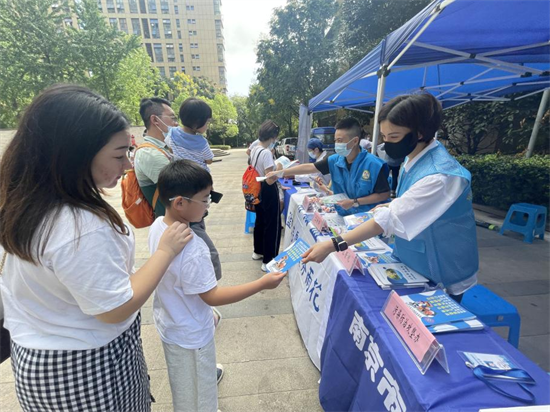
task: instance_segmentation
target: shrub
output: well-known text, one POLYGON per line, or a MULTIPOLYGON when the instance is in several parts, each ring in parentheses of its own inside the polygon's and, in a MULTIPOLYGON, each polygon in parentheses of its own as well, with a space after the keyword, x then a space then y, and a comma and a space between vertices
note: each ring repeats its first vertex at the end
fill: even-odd
POLYGON ((210 148, 214 149, 229 150, 231 149, 231 146, 227 145, 210 145, 210 148))
POLYGON ((458 156, 457 160, 472 173, 473 202, 506 210, 514 203, 530 203, 548 207, 550 200, 550 156, 534 156, 529 158, 493 154, 489 155, 478 155, 472 156, 466 155, 458 156))

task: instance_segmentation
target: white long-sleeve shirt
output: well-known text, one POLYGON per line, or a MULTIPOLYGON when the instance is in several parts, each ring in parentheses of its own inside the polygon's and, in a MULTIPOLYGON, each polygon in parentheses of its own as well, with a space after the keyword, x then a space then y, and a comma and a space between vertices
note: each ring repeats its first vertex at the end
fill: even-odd
MULTIPOLYGON (((412 240, 445 213, 463 193, 468 184, 466 180, 460 177, 441 174, 434 174, 424 177, 415 183, 401 196, 393 200, 388 207, 377 208, 374 212, 374 220, 384 231, 385 236, 394 235, 406 240, 412 240)), ((477 283, 477 274, 448 288, 448 292, 455 295, 462 293, 477 283)), ((431 150, 435 148, 438 142, 434 140, 412 160, 407 157, 404 163, 404 171, 408 172, 414 164, 431 150)))

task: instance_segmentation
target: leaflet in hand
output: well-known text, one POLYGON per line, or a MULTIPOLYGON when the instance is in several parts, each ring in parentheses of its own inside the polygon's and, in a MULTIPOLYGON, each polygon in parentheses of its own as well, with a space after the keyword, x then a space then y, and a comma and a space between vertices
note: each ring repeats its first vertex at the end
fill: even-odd
POLYGON ((281 253, 266 265, 269 272, 285 272, 298 263, 302 260, 301 255, 307 251, 310 246, 304 241, 300 238, 299 238, 294 242, 281 253))
POLYGON ((367 251, 374 251, 383 252, 392 250, 387 244, 377 237, 372 238, 368 239, 359 243, 352 245, 352 249, 358 252, 367 251))
POLYGON ((363 223, 373 218, 373 216, 374 216, 372 212, 361 212, 363 213, 359 213, 352 215, 345 216, 344 219, 346 226, 348 230, 351 230, 363 223))
POLYGON ((424 325, 429 326, 447 324, 454 322, 471 320, 477 318, 474 314, 466 310, 442 290, 435 290, 421 293, 402 296, 401 297, 418 317, 421 319, 424 325))
POLYGON ((285 156, 282 156, 275 160, 275 164, 281 164, 284 170, 295 165, 300 162, 298 160, 290 161, 290 159, 289 158, 285 156))
POLYGON ((386 264, 373 264, 367 269, 375 281, 381 288, 385 290, 403 288, 421 287, 428 283, 428 279, 427 279, 404 264, 402 263, 390 263, 386 264))
POLYGON ((340 201, 345 200, 350 198, 345 194, 343 193, 340 194, 337 194, 329 196, 322 197, 321 200, 323 204, 328 205, 332 205, 336 204, 340 201))

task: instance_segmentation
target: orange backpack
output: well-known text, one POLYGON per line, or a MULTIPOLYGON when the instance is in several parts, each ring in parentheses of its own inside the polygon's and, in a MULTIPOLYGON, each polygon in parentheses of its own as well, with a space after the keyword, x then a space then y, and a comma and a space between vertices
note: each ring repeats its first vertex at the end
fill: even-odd
POLYGON ((255 212, 255 205, 259 204, 261 200, 260 199, 261 183, 256 180, 256 177, 259 177, 259 174, 255 168, 255 164, 256 165, 261 152, 261 150, 257 156, 254 166, 249 165, 245 171, 242 178, 242 189, 245 200, 245 209, 249 211, 255 212))
MULTIPOLYGON (((154 222, 155 218, 154 209, 155 209, 159 194, 158 188, 155 190, 151 206, 145 197, 139 185, 134 168, 126 171, 121 181, 122 195, 122 206, 125 214, 129 222, 136 228, 142 228, 150 226, 154 222)), ((151 147, 161 152, 169 159, 164 151, 152 144, 144 143, 136 148, 135 152, 144 147, 151 147)))

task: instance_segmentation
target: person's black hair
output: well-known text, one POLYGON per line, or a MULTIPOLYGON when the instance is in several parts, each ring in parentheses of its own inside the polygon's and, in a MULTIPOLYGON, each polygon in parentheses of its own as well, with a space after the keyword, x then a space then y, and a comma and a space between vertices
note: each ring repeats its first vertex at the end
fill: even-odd
POLYGON ((334 129, 341 130, 345 130, 349 132, 348 134, 350 138, 358 136, 360 141, 364 137, 364 132, 358 120, 352 117, 348 117, 337 122, 334 129))
POLYGON ((272 139, 278 136, 279 134, 280 128, 276 123, 271 120, 267 120, 260 126, 258 134, 259 136, 259 140, 262 142, 272 139))
POLYGON ((118 233, 129 234, 128 229, 115 209, 102 198, 102 190, 97 187, 92 175, 92 162, 96 155, 111 139, 113 135, 127 129, 129 124, 122 112, 101 96, 82 86, 60 84, 48 88, 35 98, 25 111, 14 136, 7 148, 0 163, 0 243, 8 253, 13 254, 26 261, 37 263, 43 253, 55 222, 64 206, 68 206, 76 216, 83 209, 107 221, 118 233))
POLYGON ((163 98, 155 97, 149 98, 143 98, 140 103, 140 107, 139 112, 142 119, 147 130, 150 126, 150 118, 152 115, 161 116, 164 110, 163 105, 171 106, 168 100, 163 98))
POLYGON ((199 192, 213 185, 213 181, 210 173, 196 163, 192 161, 184 159, 180 159, 169 164, 162 169, 159 175, 157 186, 159 191, 159 199, 166 208, 170 208, 170 203, 169 199, 178 196, 183 196, 191 198, 199 192))
POLYGON ((432 95, 428 93, 423 93, 419 94, 398 96, 392 99, 381 108, 379 115, 379 122, 386 120, 397 126, 406 127, 415 133, 423 136, 419 141, 428 142, 434 138, 441 125, 443 114, 442 107, 439 101, 432 95))
POLYGON ((180 120, 184 126, 190 129, 195 133, 206 124, 208 120, 212 118, 212 109, 204 100, 192 97, 185 100, 182 104, 179 110, 179 114, 180 120))

